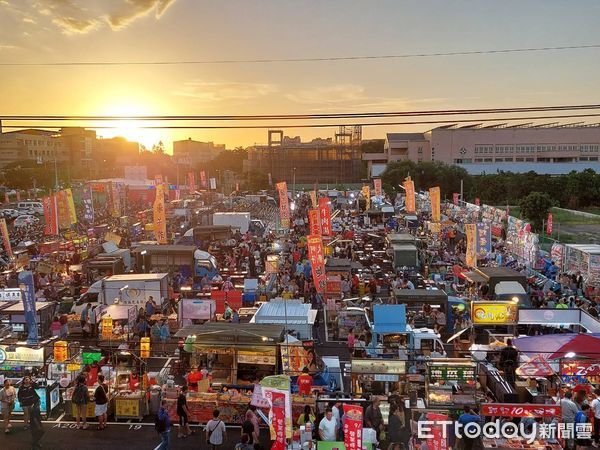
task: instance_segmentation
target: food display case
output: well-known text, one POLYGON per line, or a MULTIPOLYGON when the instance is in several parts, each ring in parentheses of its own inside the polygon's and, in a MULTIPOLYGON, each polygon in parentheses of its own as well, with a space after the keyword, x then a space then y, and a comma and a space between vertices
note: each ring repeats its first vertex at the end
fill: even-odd
POLYGON ((374 359, 358 359, 354 358, 351 363, 352 383, 352 391, 357 393, 366 392, 377 394, 401 391, 401 383, 406 374, 406 361, 398 360, 374 359))
POLYGON ((126 419, 131 419, 142 420, 147 413, 147 406, 145 394, 143 391, 132 391, 124 390, 122 391, 118 391, 114 397, 114 414, 115 420, 126 419))
POLYGON ((425 387, 426 399, 428 407, 448 407, 474 404, 475 401, 477 382, 476 370, 477 364, 468 359, 447 359, 433 360, 427 363, 427 379, 425 387))
MULTIPOLYGON (((59 385, 56 381, 48 379, 39 379, 40 378, 34 380, 37 386, 36 392, 40 398, 40 411, 42 415, 48 418, 53 410, 58 406, 60 402, 59 385)), ((17 398, 14 405, 13 413, 23 413, 23 410, 17 398)), ((18 395, 19 385, 22 380, 12 380, 18 395)))
MULTIPOLYGON (((65 413, 73 418, 76 417, 76 405, 72 403, 72 398, 75 388, 74 386, 66 389, 63 395, 63 400, 65 404, 65 413)), ((88 387, 88 402, 86 405, 86 418, 91 419, 96 417, 95 412, 95 404, 93 400, 96 386, 88 387)), ((108 399, 109 400, 108 405, 107 414, 111 415, 114 409, 113 394, 109 388, 108 399)))

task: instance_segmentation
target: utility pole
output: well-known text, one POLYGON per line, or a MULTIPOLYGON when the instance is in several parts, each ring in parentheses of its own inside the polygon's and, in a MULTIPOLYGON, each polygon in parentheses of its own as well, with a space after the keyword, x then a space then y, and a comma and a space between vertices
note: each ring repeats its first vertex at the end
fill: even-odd
POLYGON ((57 157, 57 152, 55 148, 54 155, 54 160, 55 178, 55 190, 58 191, 59 187, 58 176, 57 157))
POLYGON ((460 182, 460 201, 464 203, 463 192, 463 179, 461 179, 460 182))

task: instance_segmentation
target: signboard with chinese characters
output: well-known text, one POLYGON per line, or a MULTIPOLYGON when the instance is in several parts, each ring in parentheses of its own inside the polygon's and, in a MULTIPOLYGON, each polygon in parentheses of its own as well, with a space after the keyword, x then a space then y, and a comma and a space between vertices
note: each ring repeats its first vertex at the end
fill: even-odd
POLYGON ((44 348, 35 349, 27 347, 17 347, 9 350, 9 346, 4 345, 0 345, 0 366, 14 367, 27 366, 44 366, 44 348))
POLYGON ((21 301, 22 299, 22 291, 18 288, 6 288, 4 289, 0 289, 0 301, 21 301))
POLYGON ((445 365, 428 365, 428 370, 429 380, 461 381, 472 381, 475 377, 475 367, 468 365, 463 366, 449 364, 445 365))
POLYGON ((309 224, 310 234, 313 235, 320 235, 321 233, 321 224, 319 214, 319 210, 317 209, 312 209, 308 211, 309 224))
POLYGON ((321 293, 321 294, 325 292, 326 282, 326 275, 324 263, 323 246, 321 236, 310 235, 307 237, 308 253, 312 271, 313 279, 317 292, 321 293))
POLYGON ((436 413, 428 413, 426 417, 428 421, 432 421, 434 424, 431 429, 431 433, 432 437, 427 439, 428 448, 432 450, 448 450, 448 441, 447 434, 444 429, 442 422, 450 420, 447 415, 436 413))
POLYGON ((481 414, 485 416, 512 417, 523 417, 546 418, 561 417, 561 407, 558 405, 532 404, 507 404, 490 403, 481 405, 481 414))
POLYGON ((503 325, 516 324, 517 322, 518 304, 511 301, 504 302, 500 301, 494 301, 492 302, 473 302, 471 307, 472 315, 472 321, 474 325, 503 325))
POLYGON ((405 204, 405 208, 407 213, 416 213, 416 208, 415 193, 414 182, 408 176, 407 179, 403 182, 403 186, 405 190, 406 200, 405 204))
POLYGON ((561 359, 560 364, 560 375, 563 382, 572 383, 570 382, 579 383, 590 383, 595 384, 600 383, 600 361, 596 360, 561 359))
POLYGON ((344 444, 347 450, 362 450, 363 448, 362 436, 363 424, 363 407, 356 405, 343 404, 343 411, 345 419, 343 427, 344 435, 344 444))
POLYGON ((280 212, 281 228, 290 228, 290 215, 289 202, 286 182, 281 182, 276 184, 276 186, 279 196, 280 212))
POLYGON ((318 200, 318 212, 321 223, 321 234, 324 236, 329 236, 332 234, 331 221, 331 215, 329 202, 328 198, 324 197, 318 200))
POLYGON ((430 199, 431 203, 432 217, 432 222, 440 222, 441 218, 440 204, 441 202, 440 195, 441 197, 440 188, 438 187, 434 187, 429 189, 430 199))
POLYGON ((476 267, 477 263, 476 252, 476 224, 464 224, 467 243, 466 248, 466 252, 465 259, 467 266, 472 267, 476 267))
POLYGON ((476 247, 477 257, 481 259, 485 258, 491 251, 491 244, 492 240, 491 235, 491 227, 489 223, 477 223, 476 230, 476 247))

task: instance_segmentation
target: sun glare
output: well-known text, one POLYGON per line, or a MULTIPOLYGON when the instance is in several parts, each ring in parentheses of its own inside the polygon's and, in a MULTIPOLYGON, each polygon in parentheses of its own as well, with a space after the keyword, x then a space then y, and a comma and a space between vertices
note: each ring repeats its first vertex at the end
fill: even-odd
MULTIPOLYGON (((142 128, 145 126, 157 126, 161 124, 152 121, 136 120, 121 119, 117 120, 103 121, 102 125, 113 128, 99 129, 98 134, 103 137, 109 138, 118 136, 123 137, 130 141, 135 141, 150 149, 162 139, 162 134, 160 129, 152 129, 142 128)), ((147 116, 155 113, 140 103, 135 103, 126 103, 112 104, 106 107, 101 114, 108 116, 117 116, 121 117, 130 116, 147 116)))

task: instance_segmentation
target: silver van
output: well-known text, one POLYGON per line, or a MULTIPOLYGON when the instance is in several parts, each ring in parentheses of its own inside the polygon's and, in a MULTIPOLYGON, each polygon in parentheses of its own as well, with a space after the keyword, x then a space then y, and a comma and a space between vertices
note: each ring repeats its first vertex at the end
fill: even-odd
POLYGON ((23 201, 17 203, 17 209, 22 213, 32 213, 40 215, 44 214, 42 202, 28 201, 23 201))

